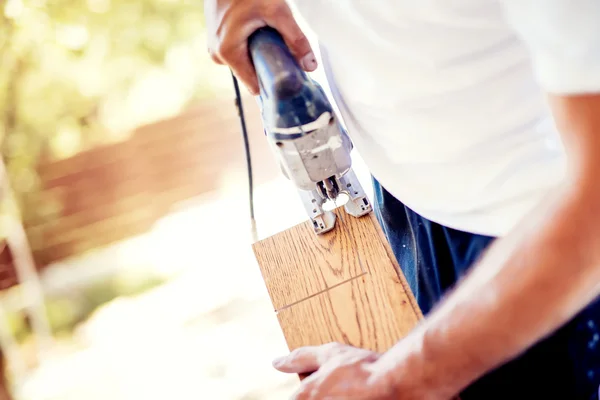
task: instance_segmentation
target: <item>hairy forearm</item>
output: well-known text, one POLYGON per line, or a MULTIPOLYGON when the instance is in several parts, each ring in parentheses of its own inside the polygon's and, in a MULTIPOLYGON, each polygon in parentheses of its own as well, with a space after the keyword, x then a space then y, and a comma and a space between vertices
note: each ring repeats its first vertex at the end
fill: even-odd
MULTIPOLYGON (((577 140, 566 143, 571 150, 578 148, 577 153, 591 151, 595 154, 589 158, 582 155, 579 161, 571 164, 570 179, 530 214, 507 236, 495 242, 469 275, 411 335, 382 357, 382 365, 396 365, 395 375, 400 383, 403 369, 411 365, 422 370, 425 378, 444 394, 454 394, 488 371, 514 357, 536 342, 557 329, 593 300, 600 292, 600 189, 596 183, 598 167, 593 164, 598 157, 590 147, 596 139, 583 145, 577 140), (394 364, 401 357, 404 361, 394 364)), ((596 124, 582 123, 576 129, 596 129, 596 124)), ((597 114, 599 106, 590 109, 597 114)), ((581 113, 581 108, 574 110, 581 113)))
POLYGON ((580 193, 574 187, 568 187, 519 225, 514 233, 496 242, 470 275, 427 321, 423 329, 423 350, 425 357, 435 361, 425 366, 450 371, 448 384, 454 389, 459 390, 484 373, 515 356, 565 323, 598 295, 600 287, 600 254, 600 221, 597 209, 600 202, 580 193))

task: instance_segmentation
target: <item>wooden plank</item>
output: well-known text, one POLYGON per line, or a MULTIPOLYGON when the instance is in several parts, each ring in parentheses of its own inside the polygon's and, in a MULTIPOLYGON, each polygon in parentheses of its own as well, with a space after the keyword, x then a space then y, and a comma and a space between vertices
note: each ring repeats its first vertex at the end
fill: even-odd
POLYGON ((314 345, 332 342, 340 342, 379 352, 386 351, 415 326, 419 319, 402 285, 396 280, 378 279, 369 274, 338 286, 277 313, 278 319, 288 346, 292 349, 308 345, 314 345))
POLYGON ((362 218, 353 218, 341 208, 336 211, 338 218, 337 226, 332 232, 322 235, 315 235, 308 222, 299 225, 254 244, 253 248, 286 341, 290 350, 304 346, 338 342, 382 352, 388 349, 411 330, 418 322, 422 315, 390 248, 373 213, 362 218))
MULTIPOLYGON (((301 224, 295 228, 288 230, 257 243, 255 249, 274 308, 277 311, 299 302, 365 273, 355 240, 352 236, 353 232, 343 229, 335 229, 323 241, 316 237, 310 224, 301 224)), ((351 223, 350 228, 355 225, 351 223)))

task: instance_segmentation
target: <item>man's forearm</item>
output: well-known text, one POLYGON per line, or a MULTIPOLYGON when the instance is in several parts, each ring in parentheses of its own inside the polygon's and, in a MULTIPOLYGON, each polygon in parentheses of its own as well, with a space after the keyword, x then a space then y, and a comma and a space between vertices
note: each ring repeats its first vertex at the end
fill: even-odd
MULTIPOLYGON (((391 374, 401 381, 403 368, 412 367, 422 369, 424 378, 446 393, 456 393, 488 371, 512 358, 565 323, 600 293, 600 190, 596 182, 597 167, 586 166, 584 162, 573 164, 569 181, 521 222, 509 235, 495 242, 469 275, 411 335, 382 357, 381 363, 389 368, 395 364, 398 370, 391 374), (394 363, 401 356, 402 361, 394 363)), ((584 129, 595 129, 592 123, 584 129)), ((566 143, 573 147, 580 143, 566 143)))

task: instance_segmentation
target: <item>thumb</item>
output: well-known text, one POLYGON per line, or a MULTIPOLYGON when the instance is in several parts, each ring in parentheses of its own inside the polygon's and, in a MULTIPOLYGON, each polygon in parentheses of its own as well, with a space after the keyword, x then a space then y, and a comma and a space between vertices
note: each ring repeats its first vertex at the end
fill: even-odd
POLYGON ((298 61, 303 69, 309 72, 315 71, 318 65, 316 58, 309 41, 297 23, 289 7, 286 5, 276 9, 270 16, 266 22, 277 30, 281 35, 292 53, 298 61))

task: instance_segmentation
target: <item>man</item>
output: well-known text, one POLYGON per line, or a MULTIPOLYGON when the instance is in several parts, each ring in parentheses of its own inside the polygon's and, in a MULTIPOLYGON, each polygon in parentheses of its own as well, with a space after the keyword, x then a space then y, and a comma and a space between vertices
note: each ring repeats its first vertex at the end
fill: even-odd
MULTIPOLYGON (((448 399, 460 393, 462 399, 597 399, 600 376, 600 258, 600 186, 596 177, 600 167, 600 1, 596 0, 339 0, 298 0, 297 8, 319 38, 323 62, 333 94, 355 145, 374 175, 376 213, 427 318, 407 337, 383 355, 338 344, 299 349, 273 363, 276 368, 287 373, 315 372, 301 384, 296 399, 448 399)), ((253 93, 257 94, 257 82, 246 48, 247 36, 265 24, 277 28, 305 69, 312 71, 317 66, 309 44, 283 0, 205 0, 211 53, 216 62, 228 64, 253 93)))

